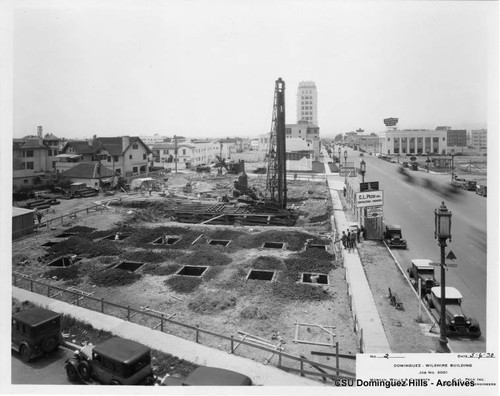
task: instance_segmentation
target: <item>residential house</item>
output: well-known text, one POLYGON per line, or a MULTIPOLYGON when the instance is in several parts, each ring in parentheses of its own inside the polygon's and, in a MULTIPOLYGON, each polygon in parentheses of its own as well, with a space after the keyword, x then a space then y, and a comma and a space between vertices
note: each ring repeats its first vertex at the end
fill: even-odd
POLYGON ((99 188, 107 185, 110 186, 114 186, 117 181, 117 177, 116 173, 100 163, 102 162, 95 162, 93 163, 81 163, 61 173, 61 177, 70 180, 74 183, 86 183, 87 186, 99 188))
POLYGON ((55 157, 58 155, 60 139, 52 134, 46 134, 44 138, 42 135, 43 130, 40 125, 37 130, 37 136, 29 135, 19 139, 13 139, 13 170, 32 170, 38 172, 47 172, 54 171, 57 160, 55 157))
POLYGON ((16 192, 31 188, 34 186, 36 178, 46 175, 44 172, 36 172, 33 170, 13 170, 13 192, 16 192))

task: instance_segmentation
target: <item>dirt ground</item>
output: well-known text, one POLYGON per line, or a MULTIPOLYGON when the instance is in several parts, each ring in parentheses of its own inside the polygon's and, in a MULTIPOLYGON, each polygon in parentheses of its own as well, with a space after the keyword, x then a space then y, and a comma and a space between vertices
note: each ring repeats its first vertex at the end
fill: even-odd
MULTIPOLYGON (((325 182, 288 181, 289 206, 293 206, 298 215, 297 228, 181 225, 162 218, 138 216, 148 209, 123 204, 135 201, 161 202, 168 198, 162 197, 160 192, 129 194, 121 193, 111 197, 100 196, 75 200, 64 200, 45 214, 45 221, 91 206, 96 202, 104 205, 100 210, 83 212, 54 221, 34 234, 13 243, 13 270, 36 277, 46 278, 47 264, 59 253, 66 252, 42 245, 48 242, 68 241, 76 247, 85 242, 85 233, 91 232, 92 238, 88 249, 93 257, 83 257, 77 264, 79 273, 69 280, 62 277, 51 277, 45 280, 56 286, 65 288, 71 286, 105 300, 136 308, 146 307, 172 316, 174 320, 235 338, 250 340, 254 335, 294 356, 302 355, 314 361, 334 366, 335 357, 312 355, 312 351, 335 353, 333 344, 338 341, 340 354, 357 354, 356 336, 353 332, 354 325, 349 308, 343 267, 340 262, 331 259, 321 272, 328 274, 329 284, 297 284, 297 279, 290 280, 290 268, 297 262, 310 263, 302 271, 316 273, 324 258, 318 253, 313 252, 311 257, 301 256, 315 249, 304 251, 304 245, 309 239, 317 243, 328 240, 331 233, 331 203, 325 182), (119 285, 106 286, 98 284, 96 274, 107 274, 107 268, 124 260, 141 261, 145 264, 135 271, 133 281, 119 285), (194 278, 175 275, 182 263, 192 265, 204 265, 208 267, 201 281, 181 283, 177 278, 194 278), (182 237, 178 244, 157 246, 150 242, 163 233, 172 229, 182 237), (277 271, 273 282, 245 279, 251 269, 277 271), (104 237, 119 230, 132 234, 122 241, 107 240, 96 242, 104 237), (262 249, 262 240, 287 242, 285 249, 262 249), (206 245, 210 239, 233 239, 227 247, 206 245), (79 230, 78 239, 56 237, 66 230, 79 230), (115 203, 120 197, 123 203, 105 205, 112 197, 115 203), (151 259, 145 263, 144 257, 151 259), (297 335, 299 342, 294 342, 297 335)), ((185 179, 194 181, 192 195, 182 193, 183 179, 171 177, 161 186, 190 201, 196 200, 214 202, 224 189, 213 189, 214 182, 208 177, 184 175, 185 179)), ((236 354, 264 362, 270 357, 268 352, 240 345, 236 354)), ((171 325, 163 330, 186 339, 194 340, 193 330, 171 325)), ((201 335, 200 343, 226 350, 228 346, 209 336, 201 335)), ((341 359, 340 368, 355 372, 355 360, 341 359)), ((151 326, 146 317, 138 315, 131 320, 151 326)), ((226 182, 219 179, 215 182, 222 185, 232 182, 230 177, 226 182)), ((277 358, 272 356, 270 364, 277 364, 277 358)), ((291 273, 296 275, 296 267, 291 273)))

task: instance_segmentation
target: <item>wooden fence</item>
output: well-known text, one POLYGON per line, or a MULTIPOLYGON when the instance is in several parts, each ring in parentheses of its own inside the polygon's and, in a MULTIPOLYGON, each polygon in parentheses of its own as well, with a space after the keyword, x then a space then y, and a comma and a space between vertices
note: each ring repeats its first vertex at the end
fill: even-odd
POLYGON ((102 298, 97 298, 85 292, 57 287, 38 280, 34 280, 27 275, 13 272, 12 281, 14 286, 26 289, 38 294, 45 295, 50 298, 56 298, 81 307, 131 321, 138 315, 154 320, 155 324, 152 329, 166 332, 167 325, 174 325, 190 330, 196 343, 201 343, 202 335, 215 337, 228 353, 235 354, 236 349, 241 345, 260 350, 270 353, 271 357, 267 359, 268 363, 275 354, 278 358, 277 367, 285 371, 296 373, 303 376, 321 377, 322 381, 341 379, 354 379, 356 373, 340 368, 340 359, 347 359, 354 360, 356 355, 347 355, 339 353, 338 341, 335 345, 335 352, 330 355, 335 358, 336 366, 333 367, 275 349, 240 339, 224 335, 194 326, 182 323, 172 319, 172 315, 167 316, 143 308, 139 309, 107 301, 102 298), (305 365, 312 367, 318 371, 306 370, 305 365), (290 367, 290 362, 294 362, 296 367, 290 367))

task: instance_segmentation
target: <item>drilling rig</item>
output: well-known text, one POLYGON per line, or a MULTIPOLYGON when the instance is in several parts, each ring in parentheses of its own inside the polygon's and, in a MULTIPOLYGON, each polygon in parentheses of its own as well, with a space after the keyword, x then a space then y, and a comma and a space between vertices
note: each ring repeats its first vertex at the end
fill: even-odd
POLYGON ((286 142, 285 127, 285 82, 279 77, 275 84, 273 116, 269 142, 269 150, 267 156, 267 172, 266 195, 266 201, 272 205, 276 205, 281 209, 286 209, 287 201, 286 170, 286 142))

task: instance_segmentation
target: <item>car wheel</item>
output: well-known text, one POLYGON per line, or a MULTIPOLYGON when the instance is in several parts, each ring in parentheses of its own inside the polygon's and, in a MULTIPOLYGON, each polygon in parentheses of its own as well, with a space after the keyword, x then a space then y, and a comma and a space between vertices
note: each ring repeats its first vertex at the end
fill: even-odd
POLYGON ((22 360, 27 363, 31 360, 31 355, 29 349, 26 345, 22 345, 20 348, 20 355, 22 360))
POLYGON ((79 378, 78 374, 76 369, 72 364, 68 363, 65 368, 68 379, 72 382, 77 382, 77 381, 79 378))
POLYGON ((84 380, 88 380, 90 377, 90 366, 88 362, 86 361, 82 361, 78 364, 77 368, 78 372, 82 378, 84 380))
POLYGON ((54 335, 48 337, 43 341, 42 346, 43 351, 48 353, 49 352, 53 351, 58 345, 58 341, 56 336, 54 335))

